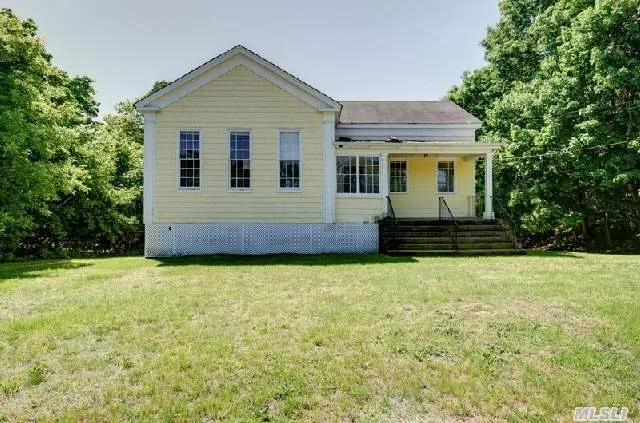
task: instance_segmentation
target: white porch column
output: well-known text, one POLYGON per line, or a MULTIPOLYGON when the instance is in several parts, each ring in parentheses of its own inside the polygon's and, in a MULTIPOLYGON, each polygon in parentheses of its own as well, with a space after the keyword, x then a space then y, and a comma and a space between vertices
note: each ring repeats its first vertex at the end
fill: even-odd
POLYGON ((335 112, 328 111, 323 113, 323 158, 324 164, 323 168, 324 178, 324 193, 323 204, 324 202, 323 219, 324 223, 335 223, 335 210, 336 178, 336 162, 334 146, 335 136, 335 112))
POLYGON ((483 215, 483 219, 494 219, 493 206, 492 208, 493 186, 493 151, 488 151, 485 156, 485 209, 483 215))
POLYGON ((154 186, 155 172, 156 131, 156 111, 144 111, 144 136, 143 167, 144 172, 143 181, 143 224, 152 224, 154 220, 154 208, 155 188, 154 186))
POLYGON ((388 202, 387 197, 389 194, 389 172, 388 157, 388 153, 382 153, 380 160, 380 192, 382 196, 383 204, 383 214, 387 216, 388 210, 388 202))

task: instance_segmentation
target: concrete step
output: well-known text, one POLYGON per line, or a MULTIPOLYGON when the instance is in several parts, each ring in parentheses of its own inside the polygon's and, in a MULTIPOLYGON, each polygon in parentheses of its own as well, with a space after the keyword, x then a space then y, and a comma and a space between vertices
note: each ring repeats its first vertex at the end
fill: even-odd
POLYGON ((513 242, 506 240, 500 242, 484 243, 459 243, 457 247, 461 250, 481 250, 486 249, 486 250, 515 248, 513 242))
MULTIPOLYGON (((418 219, 404 218, 400 218, 396 220, 397 224, 401 225, 422 226, 445 226, 451 224, 452 220, 426 219, 418 219)), ((495 225, 500 223, 495 220, 490 220, 471 218, 463 218, 461 219, 456 219, 457 224, 472 225, 482 225, 491 224, 495 225)))
POLYGON ((453 250, 428 250, 430 251, 419 250, 399 249, 389 250, 388 254, 394 255, 417 256, 480 256, 487 255, 485 256, 504 255, 526 255, 528 250, 522 249, 516 249, 512 248, 510 249, 478 250, 461 250, 457 251, 453 250))
MULTIPOLYGON (((400 240, 398 243, 398 249, 417 250, 437 250, 441 249, 445 250, 450 249, 455 249, 453 242, 447 243, 417 243, 410 241, 406 241, 400 240)), ((458 250, 484 250, 505 249, 514 248, 514 244, 511 242, 506 242, 485 243, 458 243, 458 250)))
MULTIPOLYGON (((458 239, 469 237, 479 238, 482 237, 506 237, 508 233, 501 229, 502 230, 479 231, 471 231, 457 232, 458 239)), ((398 231, 397 234, 398 237, 438 237, 449 236, 449 231, 398 231)), ((393 235, 393 230, 383 230, 383 234, 393 235)))
MULTIPOLYGON (((424 243, 428 244, 453 243, 452 238, 449 236, 427 237, 411 236, 399 236, 395 239, 403 243, 424 243)), ((465 237, 458 237, 457 240, 459 244, 475 243, 498 243, 505 242, 512 243, 512 240, 504 234, 500 236, 482 237, 473 237, 469 236, 465 237)))
MULTIPOLYGON (((418 231, 429 232, 438 232, 449 231, 449 229, 453 227, 449 225, 407 225, 401 224, 397 226, 397 230, 400 231, 414 232, 418 231)), ((457 232, 470 231, 505 231, 500 225, 483 224, 469 225, 461 224, 457 226, 457 232)))
POLYGON ((425 244, 405 243, 399 242, 397 248, 401 250, 425 251, 430 250, 455 250, 453 243, 447 244, 425 244))

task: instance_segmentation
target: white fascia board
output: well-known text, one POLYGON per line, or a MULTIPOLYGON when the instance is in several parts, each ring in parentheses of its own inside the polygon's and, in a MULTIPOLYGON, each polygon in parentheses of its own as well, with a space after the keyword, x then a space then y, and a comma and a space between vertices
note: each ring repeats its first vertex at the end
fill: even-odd
POLYGON ((139 101, 135 105, 138 110, 162 109, 236 67, 242 65, 273 83, 287 92, 320 111, 325 110, 339 112, 340 104, 323 94, 298 80, 271 63, 245 48, 238 46, 226 52, 202 66, 178 79, 162 89, 139 101))
POLYGON ((371 142, 334 142, 335 151, 347 151, 351 152, 356 151, 396 153, 410 154, 411 153, 422 153, 466 155, 473 154, 480 154, 490 152, 501 149, 502 145, 498 143, 481 143, 459 142, 416 142, 394 143, 369 141, 371 142))

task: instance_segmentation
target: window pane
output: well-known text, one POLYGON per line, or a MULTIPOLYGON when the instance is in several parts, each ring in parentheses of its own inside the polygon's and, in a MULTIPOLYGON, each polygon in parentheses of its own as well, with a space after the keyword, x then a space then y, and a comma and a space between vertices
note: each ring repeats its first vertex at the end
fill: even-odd
POLYGON ((407 192, 407 187, 406 183, 407 179, 406 166, 406 161, 391 161, 390 164, 390 169, 389 180, 390 186, 389 191, 392 193, 403 193, 407 192))
POLYGON ((380 192, 379 182, 380 172, 379 166, 381 159, 377 156, 342 156, 336 158, 337 182, 337 186, 338 192, 345 193, 352 193, 375 194, 380 192))
POLYGON ((230 178, 229 183, 230 188, 250 188, 250 133, 246 131, 229 131, 229 174, 230 178))
POLYGON ((299 136, 299 132, 280 132, 279 137, 279 156, 280 164, 279 187, 291 189, 300 187, 299 175, 300 157, 299 136))
POLYGON ((357 193, 356 179, 357 177, 356 168, 356 156, 336 156, 337 178, 337 191, 340 193, 357 193))
POLYGON ((178 136, 179 160, 179 178, 178 182, 180 188, 199 188, 200 184, 199 178, 200 158, 200 135, 198 131, 180 131, 178 136))
POLYGON ((451 193, 455 191, 454 182, 455 178, 454 169, 454 161, 448 161, 446 162, 438 162, 437 180, 438 182, 438 192, 445 193, 451 193))
POLYGON ((375 156, 361 156, 359 159, 359 168, 358 166, 359 174, 359 192, 367 194, 379 193, 379 157, 375 156))

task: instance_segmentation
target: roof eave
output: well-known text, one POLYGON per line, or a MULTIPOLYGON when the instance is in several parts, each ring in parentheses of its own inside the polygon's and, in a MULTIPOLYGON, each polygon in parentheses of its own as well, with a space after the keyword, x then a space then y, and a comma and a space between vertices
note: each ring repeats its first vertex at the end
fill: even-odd
POLYGON ((141 99, 134 104, 135 108, 140 111, 149 106, 161 109, 156 106, 153 106, 153 102, 159 99, 199 76, 200 75, 235 55, 241 54, 269 70, 283 79, 309 95, 319 100, 327 105, 327 111, 339 112, 342 106, 340 103, 296 77, 264 58, 243 46, 239 45, 224 52, 190 71, 161 89, 141 99))

